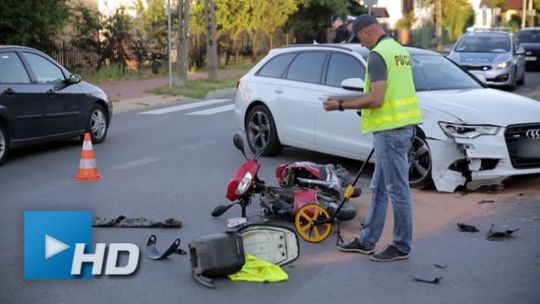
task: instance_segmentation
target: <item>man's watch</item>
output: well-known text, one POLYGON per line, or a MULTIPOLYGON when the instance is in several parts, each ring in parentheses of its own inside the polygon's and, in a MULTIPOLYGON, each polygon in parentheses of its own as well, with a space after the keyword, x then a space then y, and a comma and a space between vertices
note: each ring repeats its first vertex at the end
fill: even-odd
POLYGON ((339 100, 338 103, 338 110, 340 111, 344 111, 343 104, 343 100, 339 100))

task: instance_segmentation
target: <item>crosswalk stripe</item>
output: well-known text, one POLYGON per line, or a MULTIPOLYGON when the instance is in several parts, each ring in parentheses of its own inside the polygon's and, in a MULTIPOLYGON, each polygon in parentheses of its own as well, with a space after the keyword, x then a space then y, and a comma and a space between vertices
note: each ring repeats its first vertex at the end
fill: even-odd
POLYGON ((222 103, 232 101, 229 99, 212 99, 204 101, 186 104, 163 108, 149 111, 141 112, 137 114, 150 115, 160 115, 168 113, 196 108, 206 106, 222 103))
POLYGON ((234 108, 234 104, 230 104, 232 105, 227 105, 209 109, 195 112, 188 113, 187 115, 210 115, 232 110, 234 108))

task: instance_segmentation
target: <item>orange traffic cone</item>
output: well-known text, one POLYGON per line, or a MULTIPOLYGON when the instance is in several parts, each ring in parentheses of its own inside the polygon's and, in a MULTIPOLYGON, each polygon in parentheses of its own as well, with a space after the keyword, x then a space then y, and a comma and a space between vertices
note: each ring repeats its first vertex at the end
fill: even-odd
POLYGON ((96 181, 102 178, 96 167, 95 153, 94 152, 91 139, 91 133, 85 133, 81 154, 80 165, 79 169, 77 173, 74 177, 75 180, 80 181, 96 181))

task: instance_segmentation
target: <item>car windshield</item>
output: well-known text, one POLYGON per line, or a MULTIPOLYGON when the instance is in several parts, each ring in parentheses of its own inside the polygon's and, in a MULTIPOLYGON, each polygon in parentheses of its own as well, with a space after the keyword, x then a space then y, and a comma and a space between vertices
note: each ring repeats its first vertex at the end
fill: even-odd
POLYGON ((481 88, 482 86, 468 74, 444 57, 437 55, 431 55, 427 54, 421 55, 417 54, 412 56, 412 67, 415 86, 417 91, 443 90, 481 88))
POLYGON ((517 36, 520 41, 520 42, 531 43, 540 43, 540 30, 524 30, 526 31, 521 31, 517 33, 517 36))
POLYGON ((455 49, 455 52, 464 52, 487 53, 502 53, 509 52, 511 47, 511 42, 509 37, 500 35, 484 35, 482 36, 473 34, 463 37, 459 42, 455 49))

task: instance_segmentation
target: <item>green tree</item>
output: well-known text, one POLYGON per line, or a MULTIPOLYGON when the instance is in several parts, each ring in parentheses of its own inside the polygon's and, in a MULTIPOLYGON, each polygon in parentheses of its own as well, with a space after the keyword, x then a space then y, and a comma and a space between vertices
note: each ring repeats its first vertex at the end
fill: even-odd
POLYGON ((249 0, 253 3, 259 4, 257 8, 262 14, 262 17, 260 21, 260 31, 269 38, 269 47, 273 49, 273 35, 277 30, 283 26, 290 16, 298 10, 299 2, 298 0, 269 0, 265 1, 253 0, 249 0))
POLYGON ((339 15, 343 16, 348 13, 348 9, 352 4, 347 0, 300 0, 300 3, 298 11, 290 17, 286 24, 286 28, 291 28, 294 30, 297 43, 311 43, 315 41, 321 42, 326 40, 325 32, 329 25, 329 18, 333 15, 339 15))
POLYGON ((66 0, 2 0, 0 3, 0 44, 17 44, 34 46, 37 44, 53 40, 61 31, 68 20, 69 10, 66 0))
POLYGON ((464 31, 467 26, 467 21, 470 20, 470 15, 474 13, 473 8, 467 0, 442 0, 443 14, 443 25, 448 31, 449 39, 453 41, 457 40, 464 32, 464 31))
MULTIPOLYGON (((152 52, 164 54, 167 50, 167 18, 166 9, 164 5, 164 0, 137 0, 135 5, 137 12, 137 17, 133 22, 137 31, 138 40, 145 42, 148 50, 152 52)), ((175 27, 177 18, 170 18, 176 22, 171 26, 175 27)))
POLYGON ((87 66, 81 68, 93 67, 97 70, 103 65, 104 61, 102 54, 104 45, 100 39, 100 32, 103 28, 103 16, 96 10, 89 8, 83 4, 80 3, 73 7, 70 21, 74 31, 73 44, 81 51, 87 66))

